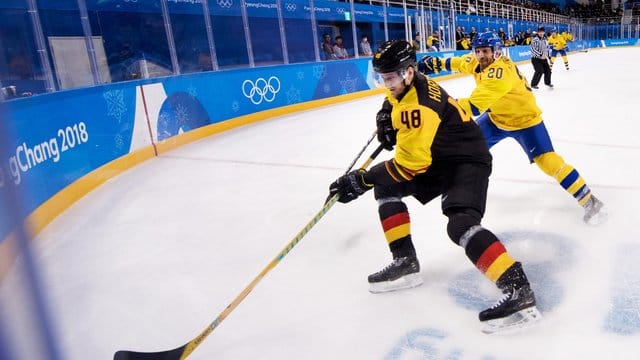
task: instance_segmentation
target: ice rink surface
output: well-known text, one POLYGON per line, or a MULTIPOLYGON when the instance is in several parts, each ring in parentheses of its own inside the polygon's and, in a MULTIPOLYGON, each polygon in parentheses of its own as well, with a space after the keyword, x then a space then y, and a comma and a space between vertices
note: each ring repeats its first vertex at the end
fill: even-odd
MULTIPOLYGON (((368 292, 367 275, 387 265, 391 257, 379 223, 372 191, 350 204, 337 204, 196 350, 188 359, 640 359, 640 144, 639 140, 640 48, 619 48, 569 54, 571 70, 566 72, 559 57, 553 73, 554 90, 542 89, 534 91, 557 152, 577 169, 611 213, 607 223, 595 228, 582 222, 583 210, 563 189, 529 162, 514 140, 505 140, 492 149, 494 160, 484 226, 497 233, 513 256, 523 262, 536 294, 544 320, 526 331, 508 335, 484 335, 476 314, 499 298, 498 290, 478 272, 446 234, 446 222, 437 200, 425 206, 407 198, 424 285, 414 289, 375 295, 368 292)), ((330 183, 343 173, 373 131, 382 96, 373 97, 286 116, 229 131, 183 147, 145 163, 114 178, 69 208, 34 240, 38 262, 41 267, 61 349, 66 360, 110 359, 117 350, 159 351, 181 346, 202 331, 321 209, 330 183)), ((453 97, 467 97, 475 86, 471 76, 440 82, 453 97)), ((533 67, 527 62, 518 66, 530 80, 533 67)), ((375 149, 375 140, 358 164, 375 149)), ((386 151, 375 162, 391 156, 386 151)))

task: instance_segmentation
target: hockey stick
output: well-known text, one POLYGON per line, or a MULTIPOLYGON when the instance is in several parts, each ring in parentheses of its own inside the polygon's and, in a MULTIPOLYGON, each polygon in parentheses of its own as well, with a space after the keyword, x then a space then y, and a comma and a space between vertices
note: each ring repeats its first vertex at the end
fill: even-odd
MULTIPOLYGON (((373 132, 373 133, 365 145, 360 151, 348 167, 344 174, 346 174, 350 171, 360 157, 364 152, 369 145, 376 136, 377 134, 377 130, 373 132)), ((367 164, 367 166, 365 168, 369 166, 367 164)))
MULTIPOLYGON (((327 201, 322 208, 305 226, 263 270, 244 289, 218 316, 212 323, 197 336, 186 344, 178 348, 166 351, 154 352, 139 352, 124 350, 117 351, 114 356, 114 360, 182 360, 187 358, 223 320, 227 317, 254 288, 260 280, 282 260, 293 248, 329 210, 338 200, 339 195, 337 193, 327 201)), ((384 148, 381 144, 359 168, 365 170, 384 148)), ((372 140, 373 135, 354 162, 358 159, 372 140)), ((353 166, 352 163, 344 174, 349 172, 353 166)))

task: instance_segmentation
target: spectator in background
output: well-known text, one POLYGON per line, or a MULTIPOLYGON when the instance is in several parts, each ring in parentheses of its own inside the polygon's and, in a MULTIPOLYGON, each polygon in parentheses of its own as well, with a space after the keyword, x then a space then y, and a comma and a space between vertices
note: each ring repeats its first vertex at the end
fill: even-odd
POLYGON ((18 80, 29 79, 33 79, 33 72, 32 68, 31 63, 27 57, 24 52, 19 52, 12 55, 8 63, 8 72, 5 76, 4 75, 5 79, 18 80))
POLYGON ((209 71, 213 70, 213 66, 212 59, 210 53, 203 52, 199 52, 197 62, 197 71, 209 71))
POLYGON ((324 60, 332 60, 337 58, 334 52, 333 45, 332 47, 331 41, 331 37, 330 35, 325 33, 323 36, 322 48, 324 53, 324 60))
POLYGON ((514 41, 516 45, 523 45, 524 41, 524 36, 522 32, 520 31, 519 31, 515 34, 514 39, 514 41))
POLYGON ((471 44, 470 36, 469 34, 465 34, 461 42, 461 47, 462 45, 463 50, 470 50, 472 42, 471 44))
POLYGON ((372 51, 370 43, 369 44, 367 35, 363 35, 361 39, 360 46, 360 52, 362 56, 372 56, 372 51))
POLYGON ((416 34, 413 41, 412 40, 412 45, 415 51, 420 51, 421 38, 420 33, 416 33, 416 34))
POLYGON ((467 15, 476 14, 477 14, 477 10, 476 9, 473 5, 469 4, 468 7, 467 11, 466 12, 467 15))
POLYGON ((336 36, 335 40, 335 44, 333 46, 333 50, 334 54, 337 59, 347 59, 348 57, 348 53, 346 49, 344 48, 342 36, 336 36))
POLYGON ((528 28, 525 32, 524 36, 523 45, 530 45, 532 40, 532 36, 530 28, 529 30, 528 28))
POLYGON ((464 50, 464 48, 462 46, 462 42, 464 38, 464 33, 461 27, 459 25, 456 29, 455 36, 456 50, 464 50))
POLYGON ((427 43, 426 43, 428 51, 433 52, 439 51, 440 43, 439 37, 437 32, 433 32, 432 35, 427 38, 427 43))
POLYGON ((470 30, 469 37, 470 35, 470 39, 472 42, 474 38, 477 34, 477 32, 475 28, 475 27, 471 27, 470 30))
POLYGON ((499 28, 499 30, 497 34, 498 36, 501 40, 504 45, 505 41, 506 43, 507 37, 504 31, 503 32, 503 28, 499 28))

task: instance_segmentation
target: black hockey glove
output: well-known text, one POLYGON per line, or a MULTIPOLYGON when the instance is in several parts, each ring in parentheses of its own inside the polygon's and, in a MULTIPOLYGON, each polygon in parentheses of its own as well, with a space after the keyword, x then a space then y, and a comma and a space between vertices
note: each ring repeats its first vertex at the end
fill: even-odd
POLYGON ((396 142, 396 136, 397 130, 393 128, 392 124, 391 115, 391 106, 386 100, 381 110, 376 114, 377 138, 378 140, 386 150, 392 150, 396 142))
POLYGON ((352 171, 340 177, 330 185, 330 193, 326 201, 329 201, 333 196, 337 194, 339 195, 338 202, 347 203, 357 198, 373 187, 373 184, 367 184, 364 180, 364 175, 367 171, 359 169, 359 170, 352 171))
POLYGON ((428 75, 433 74, 437 74, 443 70, 444 65, 442 59, 438 58, 439 57, 431 56, 427 55, 420 59, 419 66, 419 70, 423 73, 428 75))

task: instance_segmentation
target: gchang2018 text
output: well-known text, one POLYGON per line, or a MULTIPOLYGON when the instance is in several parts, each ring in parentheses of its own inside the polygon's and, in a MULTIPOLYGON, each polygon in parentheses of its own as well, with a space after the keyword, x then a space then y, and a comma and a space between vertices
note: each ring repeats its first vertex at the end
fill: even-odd
MULTIPOLYGON (((19 185, 22 180, 22 174, 25 173, 43 163, 49 161, 56 163, 60 161, 64 153, 88 142, 89 140, 89 133, 86 125, 83 121, 78 123, 58 129, 55 136, 36 144, 30 144, 24 141, 16 147, 15 150, 8 159, 8 168, 14 184, 19 185)), ((0 187, 4 184, 3 180, 0 184, 0 187)))

